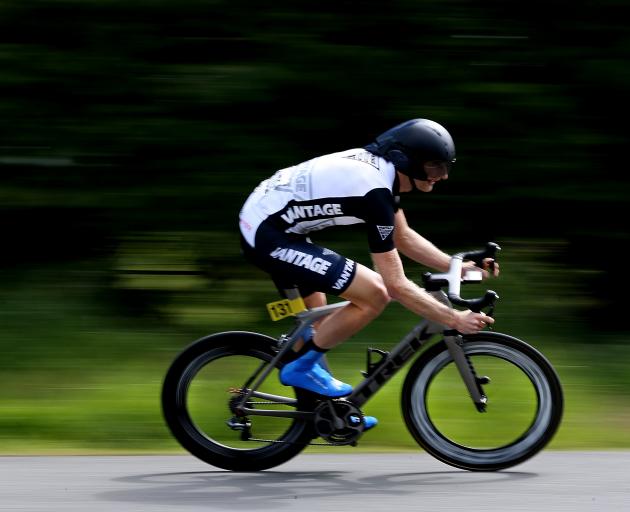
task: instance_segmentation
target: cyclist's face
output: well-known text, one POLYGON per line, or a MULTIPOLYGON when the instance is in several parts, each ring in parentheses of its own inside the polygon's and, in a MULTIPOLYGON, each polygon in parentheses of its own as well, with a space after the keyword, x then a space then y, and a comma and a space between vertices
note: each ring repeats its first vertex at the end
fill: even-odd
POLYGON ((448 179, 449 163, 442 161, 431 161, 424 164, 424 171, 427 176, 427 179, 413 179, 399 172, 400 186, 400 193, 409 192, 415 189, 417 189, 423 192, 430 192, 435 184, 439 181, 448 179))
POLYGON ((427 176, 427 180, 422 180, 418 179, 414 180, 415 185, 418 190, 425 192, 430 192, 435 184, 439 181, 448 179, 448 175, 449 167, 447 162, 441 161, 431 161, 424 164, 424 170, 427 176))
MULTIPOLYGON (((433 190, 435 183, 440 180, 434 180, 430 179, 432 180, 414 180, 415 186, 419 191, 426 192, 430 192, 433 190)), ((446 178, 440 178, 443 179, 448 179, 446 178)))
POLYGON ((447 179, 449 170, 449 163, 445 161, 439 161, 429 161, 424 164, 424 170, 430 181, 436 182, 442 179, 447 179))

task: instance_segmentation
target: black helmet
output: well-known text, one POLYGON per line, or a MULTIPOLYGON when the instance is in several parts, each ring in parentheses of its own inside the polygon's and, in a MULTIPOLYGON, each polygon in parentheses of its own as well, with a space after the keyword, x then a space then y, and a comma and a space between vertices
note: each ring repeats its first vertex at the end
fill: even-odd
POLYGON ((413 119, 400 124, 378 136, 374 142, 365 147, 365 149, 392 162, 398 171, 414 179, 427 180, 428 178, 424 168, 424 164, 431 161, 445 162, 447 172, 455 161, 455 148, 453 140, 447 130, 436 122, 426 119, 413 119))

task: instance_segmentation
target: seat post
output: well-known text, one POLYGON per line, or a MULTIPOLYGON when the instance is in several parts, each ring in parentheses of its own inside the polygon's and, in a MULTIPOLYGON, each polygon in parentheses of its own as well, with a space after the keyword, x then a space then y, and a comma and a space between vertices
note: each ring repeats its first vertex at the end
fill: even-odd
POLYGON ((304 302, 298 287, 296 286, 290 288, 284 288, 283 292, 289 303, 291 309, 294 314, 300 313, 307 310, 307 308, 304 302))
POLYGON ((301 298, 301 295, 298 287, 296 286, 295 286, 291 288, 287 288, 283 289, 284 294, 287 299, 291 301, 297 299, 301 298))

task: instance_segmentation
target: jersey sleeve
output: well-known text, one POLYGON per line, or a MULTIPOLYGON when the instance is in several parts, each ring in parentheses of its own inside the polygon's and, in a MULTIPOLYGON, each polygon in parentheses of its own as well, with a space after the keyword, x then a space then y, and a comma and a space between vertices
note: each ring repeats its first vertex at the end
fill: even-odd
POLYGON ((365 219, 369 246, 372 253, 378 253, 387 252, 395 248, 394 241, 395 216, 396 206, 391 191, 385 188, 378 188, 370 191, 364 196, 366 204, 366 215, 365 219))

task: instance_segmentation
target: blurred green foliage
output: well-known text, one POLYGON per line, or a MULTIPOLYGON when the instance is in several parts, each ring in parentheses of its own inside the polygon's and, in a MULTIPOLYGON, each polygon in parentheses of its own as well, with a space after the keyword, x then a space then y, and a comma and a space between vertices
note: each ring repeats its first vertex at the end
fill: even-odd
MULTIPOLYGON (((290 320, 271 323, 263 304, 277 298, 272 284, 261 275, 242 273, 223 279, 187 274, 162 275, 118 273, 114 280, 105 260, 101 269, 73 264, 58 263, 1 275, 5 285, 0 292, 3 356, 0 360, 0 453, 46 453, 166 451, 181 452, 167 430, 160 412, 159 397, 163 377, 174 356, 192 341, 208 333, 229 330, 252 330, 276 336, 290 328, 290 320)), ((579 312, 593 300, 579 290, 580 269, 569 269, 554 261, 557 244, 536 240, 505 240, 502 278, 489 284, 503 297, 496 310, 497 330, 524 339, 545 353, 559 372, 566 396, 566 416, 552 446, 558 448, 628 448, 627 430, 630 407, 626 391, 630 383, 626 362, 630 352, 622 337, 589 329, 579 312)), ((392 304, 378 320, 329 354, 336 377, 356 385, 365 366, 365 351, 368 346, 389 350, 418 320, 398 304, 392 304)), ((404 370, 365 405, 365 411, 380 418, 379 428, 362 438, 360 449, 413 449, 415 444, 403 424, 400 412, 400 391, 405 374, 404 370)), ((150 266, 169 254, 172 262, 174 237, 165 233, 152 243, 153 251, 140 258, 150 266)), ((360 237, 344 241, 331 241, 330 245, 354 256, 360 237)), ((180 262, 194 261, 195 247, 181 247, 180 262)), ((465 296, 479 295, 482 284, 464 288, 465 296)), ((419 279, 423 269, 409 265, 410 277, 419 279)), ((119 268, 131 269, 131 261, 121 256, 119 268)), ((133 243, 128 255, 137 253, 133 243)), ((216 398, 208 397, 217 408, 216 398)))
MULTIPOLYGON (((252 187, 275 170, 324 153, 366 144, 386 128, 407 118, 428 117, 448 126, 458 146, 458 162, 450 178, 431 194, 403 199, 411 225, 445 250, 462 250, 492 240, 504 244, 501 315, 503 330, 540 342, 560 364, 569 397, 567 437, 559 437, 559 446, 626 446, 627 404, 625 293, 630 283, 623 256, 630 244, 625 218, 630 182, 620 161, 629 137, 621 112, 630 83, 630 38, 623 1, 532 1, 526 5, 497 1, 450 0, 373 2, 326 1, 303 5, 282 0, 266 5, 250 0, 136 0, 3 0, 0 4, 0 277, 0 370, 0 437, 8 450, 42 449, 48 442, 71 449, 138 449, 169 445, 157 404, 162 373, 178 348, 209 331, 239 328, 271 330, 261 305, 275 298, 271 284, 239 257, 236 221, 240 206, 252 187), (612 418, 608 432, 596 421, 602 414, 612 418)), ((408 329, 409 316, 395 307, 374 328, 339 349, 341 375, 353 368, 370 337, 394 341, 408 329)), ((363 263, 370 263, 360 229, 321 234, 321 239, 363 263)), ((386 445, 407 435, 383 422, 374 445, 386 445)), ((397 408, 376 400, 377 413, 399 425, 397 408)), ((418 278, 421 271, 409 266, 409 274, 418 278)))

